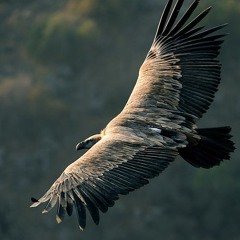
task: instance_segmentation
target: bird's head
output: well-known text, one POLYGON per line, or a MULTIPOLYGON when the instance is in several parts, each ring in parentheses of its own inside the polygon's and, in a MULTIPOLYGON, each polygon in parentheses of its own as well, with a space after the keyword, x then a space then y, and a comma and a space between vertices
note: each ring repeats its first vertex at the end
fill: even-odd
POLYGON ((101 140, 102 136, 101 134, 96 134, 92 136, 83 141, 82 141, 76 145, 76 149, 77 151, 83 149, 89 149, 94 145, 100 140, 101 140))

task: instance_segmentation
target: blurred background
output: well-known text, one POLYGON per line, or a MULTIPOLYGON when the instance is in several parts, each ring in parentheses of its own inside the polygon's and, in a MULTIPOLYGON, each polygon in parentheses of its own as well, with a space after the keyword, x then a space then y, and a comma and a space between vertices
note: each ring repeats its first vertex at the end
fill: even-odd
MULTIPOLYGON (((179 158, 162 174, 148 185, 128 196, 121 196, 119 201, 105 214, 101 214, 100 226, 94 226, 90 217, 86 230, 82 233, 78 227, 76 216, 68 217, 59 226, 55 221, 55 209, 48 214, 41 215, 42 208, 30 209, 30 196, 40 197, 51 185, 67 165, 83 154, 75 151, 76 143, 101 130, 124 106, 133 87, 140 67, 152 42, 158 22, 166 0, 60 0, 56 1, 42 0, 0 0, 0 170, 0 189, 1 197, 0 220, 0 240, 17 239, 78 239, 87 240, 91 239, 118 240, 122 239, 209 240, 240 240, 240 234, 240 161, 239 157, 240 131, 239 121, 240 117, 240 32, 239 28, 240 0, 202 0, 197 12, 213 4, 213 10, 203 24, 213 26, 228 22, 229 26, 223 30, 231 34, 225 38, 220 58, 223 64, 222 81, 214 102, 208 112, 200 123, 202 127, 231 125, 237 149, 232 155, 232 159, 210 170, 196 169, 179 158)), ((191 1, 187 0, 183 6, 184 11, 191 1)))

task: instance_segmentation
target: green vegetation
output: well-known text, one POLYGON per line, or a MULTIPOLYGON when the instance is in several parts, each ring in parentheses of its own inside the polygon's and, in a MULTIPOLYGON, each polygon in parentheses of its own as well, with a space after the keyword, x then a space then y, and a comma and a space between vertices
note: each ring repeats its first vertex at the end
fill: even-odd
MULTIPOLYGON (((42 217, 39 209, 29 209, 31 196, 39 197, 59 175, 67 165, 80 156, 75 151, 75 144, 90 135, 100 131, 111 118, 121 111, 135 83, 138 70, 148 51, 165 1, 155 0, 66 0, 50 1, 10 0, 0 2, 0 127, 0 168, 0 188, 2 196, 0 212, 0 239, 6 240, 15 239, 112 239, 116 240, 120 239, 209 240, 240 240, 239 221, 240 212, 239 201, 240 195, 239 150, 234 153, 231 161, 210 170, 195 169, 179 158, 158 178, 152 181, 150 185, 127 196, 122 197, 106 215, 102 214, 100 225, 96 227, 89 220, 87 230, 82 233, 77 227, 76 215, 68 218, 60 225, 55 224, 54 212, 42 217)), ((239 24, 240 4, 238 0, 202 0, 200 9, 212 5, 213 9, 208 18, 206 26, 228 22, 229 26, 224 31, 230 33, 223 46, 221 58, 223 65, 222 84, 210 111, 201 122, 202 126, 210 126, 232 125, 234 140, 239 149, 240 138, 239 78, 240 50, 239 46, 240 38, 239 24)))

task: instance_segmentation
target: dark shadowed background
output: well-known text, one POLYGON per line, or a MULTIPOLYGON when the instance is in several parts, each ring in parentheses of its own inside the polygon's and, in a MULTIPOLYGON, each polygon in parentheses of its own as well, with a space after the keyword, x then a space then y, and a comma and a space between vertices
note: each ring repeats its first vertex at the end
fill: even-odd
MULTIPOLYGON (((41 215, 42 208, 30 209, 30 196, 39 197, 47 190, 68 164, 83 154, 74 152, 76 143, 103 129, 108 121, 121 111, 135 83, 139 68, 144 59, 152 41, 165 0, 60 0, 56 1, 42 0, 0 0, 0 7, 0 192, 1 196, 0 219, 0 239, 5 240, 16 239, 33 240, 50 239, 78 239, 87 240, 91 239, 118 240, 122 239, 207 240, 240 240, 240 168, 239 149, 234 152, 232 160, 210 170, 196 169, 179 158, 159 177, 143 188, 127 196, 122 196, 106 214, 101 214, 101 223, 96 228, 89 217, 87 229, 82 233, 78 228, 76 216, 68 217, 58 226, 55 221, 55 210, 45 215, 41 215)), ((240 32, 239 28, 240 0, 202 0, 198 12, 208 6, 213 4, 213 9, 204 24, 212 26, 228 22, 229 26, 223 30, 230 33, 223 45, 221 59, 223 66, 222 81, 214 102, 199 125, 208 127, 227 125, 232 125, 234 140, 238 149, 240 142, 240 96, 240 32)), ((191 1, 187 0, 184 6, 184 10, 191 1)))

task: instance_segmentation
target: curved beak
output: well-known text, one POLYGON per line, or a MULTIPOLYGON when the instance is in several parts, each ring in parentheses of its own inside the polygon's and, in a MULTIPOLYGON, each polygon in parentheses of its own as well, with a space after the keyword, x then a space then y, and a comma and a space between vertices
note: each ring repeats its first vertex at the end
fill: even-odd
POLYGON ((81 142, 77 144, 76 147, 76 151, 83 149, 84 149, 84 142, 81 142))

